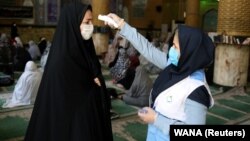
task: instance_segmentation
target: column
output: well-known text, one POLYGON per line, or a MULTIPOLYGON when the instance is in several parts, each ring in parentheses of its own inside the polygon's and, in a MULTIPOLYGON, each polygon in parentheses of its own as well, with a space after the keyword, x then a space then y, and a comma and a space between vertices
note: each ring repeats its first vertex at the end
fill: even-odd
POLYGON ((249 56, 250 52, 249 51, 250 45, 242 44, 245 39, 250 36, 250 0, 220 0, 218 10, 218 18, 217 33, 222 36, 225 40, 222 40, 216 44, 215 57, 214 70, 214 74, 213 81, 217 84, 227 86, 247 86, 247 76, 249 75, 248 71, 249 67, 249 56))
POLYGON ((199 27, 199 21, 200 15, 199 17, 200 5, 200 0, 187 0, 186 3, 186 19, 185 21, 186 25, 192 26, 195 27, 199 27))
POLYGON ((99 14, 108 14, 110 12, 109 7, 110 1, 108 0, 92 0, 93 16, 93 23, 95 26, 95 32, 93 36, 93 40, 95 45, 97 55, 103 56, 102 55, 107 51, 108 47, 109 35, 109 31, 110 29, 106 26, 105 26, 103 21, 98 20, 97 18, 99 14))

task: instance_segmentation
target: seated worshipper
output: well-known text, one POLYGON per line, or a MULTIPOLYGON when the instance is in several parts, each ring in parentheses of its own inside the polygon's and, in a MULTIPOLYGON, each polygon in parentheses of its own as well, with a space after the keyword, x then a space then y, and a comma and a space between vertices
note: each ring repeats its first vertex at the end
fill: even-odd
POLYGON ((128 56, 129 56, 130 64, 129 68, 135 70, 137 66, 141 65, 140 64, 140 60, 139 59, 140 53, 134 48, 132 44, 129 43, 129 46, 126 52, 127 52, 128 56))
POLYGON ((3 46, 4 43, 8 43, 9 42, 8 39, 7 35, 5 33, 1 33, 0 40, 0 46, 3 46))
POLYGON ((35 60, 33 61, 40 59, 41 55, 40 51, 38 47, 34 41, 32 40, 31 40, 28 42, 29 46, 28 51, 30 53, 32 60, 35 60))
POLYGON ((149 74, 158 74, 163 70, 161 69, 154 64, 150 62, 147 62, 149 63, 145 65, 145 68, 149 74))
MULTIPOLYGON (((149 61, 148 60, 147 64, 144 65, 146 70, 147 70, 148 73, 153 74, 158 74, 163 70, 161 69, 151 62, 149 61)), ((154 47, 160 50, 160 43, 158 38, 154 38, 152 42, 151 42, 154 47)), ((139 57, 144 57, 142 56, 141 56, 139 57)))
POLYGON ((23 43, 20 37, 16 36, 18 37, 15 37, 13 43, 15 47, 23 47, 23 43))
POLYGON ((118 50, 116 54, 115 59, 111 62, 110 62, 108 66, 110 69, 110 75, 112 76, 113 80, 113 82, 117 84, 118 87, 125 89, 129 89, 133 81, 135 74, 135 70, 129 68, 130 64, 130 62, 128 54, 126 52, 126 44, 122 37, 118 37, 117 40, 116 48, 118 48, 118 50))
POLYGON ((15 86, 12 96, 4 103, 2 107, 5 108, 10 108, 18 106, 29 105, 34 103, 38 90, 42 76, 42 75, 41 71, 39 71, 36 65, 33 61, 28 61, 26 64, 24 72, 22 74, 18 80, 16 85, 15 86))
POLYGON ((38 44, 39 49, 41 54, 43 54, 43 53, 47 46, 47 41, 45 37, 41 37, 40 40, 40 42, 38 44))
POLYGON ((27 50, 26 49, 26 48, 22 43, 20 38, 18 37, 16 37, 15 40, 14 44, 15 48, 14 55, 15 53, 14 58, 14 70, 17 71, 23 71, 27 62, 32 60, 31 56, 27 50))
POLYGON ((157 66, 151 62, 146 59, 148 58, 146 58, 142 55, 140 53, 139 58, 139 60, 141 65, 144 66, 144 67, 149 74, 159 74, 160 73, 162 69, 157 66))
POLYGON ((111 44, 109 44, 108 47, 107 53, 105 55, 103 62, 106 66, 107 65, 114 60, 114 59, 116 55, 117 49, 111 44))
POLYGON ((13 84, 14 82, 14 75, 12 59, 11 55, 11 51, 9 47, 10 46, 4 46, 0 47, 0 86, 9 86, 13 84))
POLYGON ((9 51, 10 49, 10 55, 11 63, 13 63, 13 60, 15 52, 15 47, 11 42, 11 40, 9 36, 8 36, 4 33, 2 33, 0 39, 0 47, 7 47, 8 49, 9 51))
POLYGON ((127 104, 136 106, 141 107, 149 106, 149 100, 150 90, 151 92, 153 82, 152 81, 146 71, 144 67, 140 66, 139 65, 136 69, 135 77, 131 86, 130 89, 126 90, 124 94, 118 97, 122 100, 127 104))
POLYGON ((109 35, 109 39, 107 53, 106 51, 105 55, 103 59, 103 64, 107 65, 114 60, 117 50, 115 47, 115 39, 118 39, 114 37, 118 35, 119 34, 115 35, 114 36, 115 31, 113 34, 112 30, 110 30, 109 35))
POLYGON ((46 64, 50 49, 51 44, 49 41, 48 44, 41 57, 40 62, 41 67, 42 71, 43 71, 45 67, 45 63, 46 64))
POLYGON ((9 42, 8 43, 8 39, 6 35, 7 34, 2 33, 1 35, 0 42, 0 86, 9 86, 13 84, 14 82, 14 76, 12 54, 9 42))

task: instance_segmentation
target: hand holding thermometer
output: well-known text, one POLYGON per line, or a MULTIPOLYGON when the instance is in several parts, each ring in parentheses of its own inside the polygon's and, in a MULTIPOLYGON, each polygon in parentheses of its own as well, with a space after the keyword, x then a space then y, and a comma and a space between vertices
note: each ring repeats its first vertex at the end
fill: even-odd
POLYGON ((105 15, 98 15, 98 19, 106 22, 113 25, 115 28, 118 28, 118 24, 111 18, 105 15))

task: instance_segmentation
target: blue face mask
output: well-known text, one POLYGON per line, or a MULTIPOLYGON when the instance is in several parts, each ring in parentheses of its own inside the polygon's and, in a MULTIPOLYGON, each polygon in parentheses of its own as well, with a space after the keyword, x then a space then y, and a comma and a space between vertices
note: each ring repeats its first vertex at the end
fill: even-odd
POLYGON ((170 62, 174 65, 177 66, 179 58, 177 57, 179 57, 179 53, 177 49, 176 48, 172 46, 169 51, 169 54, 168 52, 170 62))

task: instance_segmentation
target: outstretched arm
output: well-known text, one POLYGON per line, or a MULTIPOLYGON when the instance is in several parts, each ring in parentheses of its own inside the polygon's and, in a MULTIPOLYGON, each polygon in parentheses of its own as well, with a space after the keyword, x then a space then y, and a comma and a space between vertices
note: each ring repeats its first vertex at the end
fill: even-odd
MULTIPOLYGON (((118 24, 119 34, 128 40, 140 53, 142 55, 148 60, 160 68, 163 69, 167 66, 167 57, 166 53, 161 51, 154 46, 142 35, 134 28, 129 25, 122 19, 116 15, 112 13, 111 13, 107 15, 110 17, 118 24)), ((115 28, 115 27, 109 24, 110 23, 104 23, 110 26, 111 28, 115 28)))

